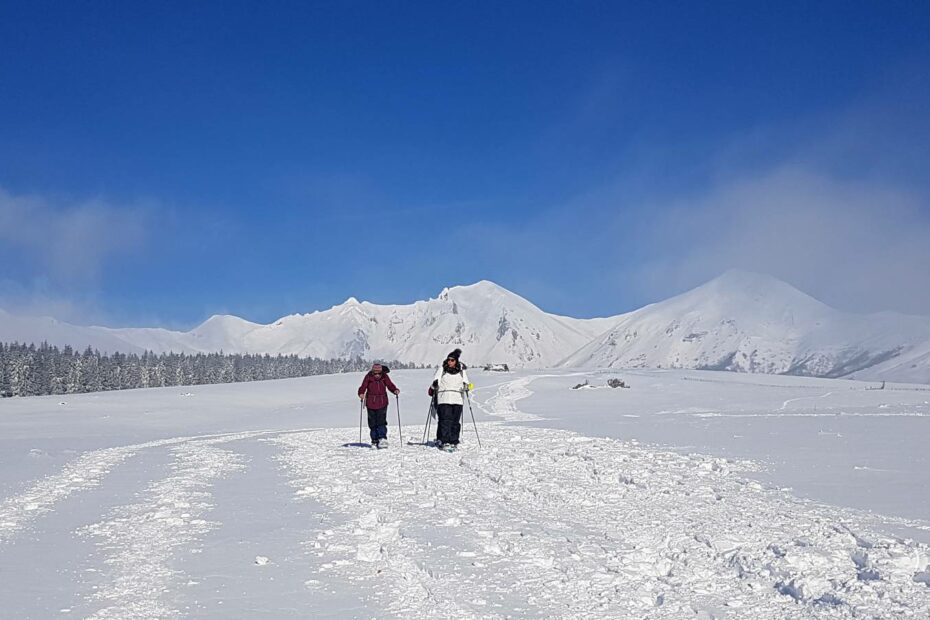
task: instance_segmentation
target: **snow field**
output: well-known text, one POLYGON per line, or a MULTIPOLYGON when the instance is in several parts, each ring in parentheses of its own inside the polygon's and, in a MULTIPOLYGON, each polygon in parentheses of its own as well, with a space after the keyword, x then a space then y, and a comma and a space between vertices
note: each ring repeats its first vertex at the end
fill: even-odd
MULTIPOLYGON (((570 431, 483 422, 478 425, 484 448, 478 449, 467 407, 461 449, 450 455, 420 444, 400 445, 392 424, 390 450, 375 451, 354 445, 358 427, 254 431, 179 437, 92 451, 0 503, 0 568, 9 587, 17 587, 14 567, 4 561, 4 548, 20 544, 18 556, 27 558, 31 540, 43 538, 50 514, 99 552, 91 559, 36 557, 37 562, 91 566, 88 577, 64 584, 74 601, 60 613, 89 618, 256 617, 252 599, 268 601, 290 596, 292 617, 533 618, 930 618, 930 551, 926 545, 876 532, 867 514, 803 501, 744 477, 758 467, 751 461, 678 454, 628 441, 597 438, 570 431), (144 466, 127 488, 113 488, 116 499, 91 517, 68 519, 70 505, 91 489, 109 489, 115 468, 142 454, 168 458, 163 467, 144 466), (249 511, 224 505, 218 484, 248 485, 249 511), (212 534, 226 528, 226 539, 240 536, 247 562, 223 545, 206 545, 212 534), (299 595, 274 581, 242 576, 252 570, 268 576, 287 570, 289 587, 304 584, 299 595), (262 485, 247 481, 252 470, 262 470, 262 485), (293 519, 293 512, 315 513, 319 519, 293 519)), ((511 422, 540 422, 542 418, 519 410, 539 376, 519 376, 471 395, 475 409, 511 422)), ((405 426, 404 438, 420 440, 420 426, 405 426)))
POLYGON ((738 477, 742 465, 715 459, 649 451, 621 442, 591 439, 566 432, 481 425, 485 446, 480 452, 471 443, 452 456, 420 446, 341 459, 332 447, 346 430, 283 437, 282 468, 293 473, 297 497, 310 497, 346 517, 344 526, 304 543, 326 561, 323 569, 355 582, 386 610, 399 617, 472 618, 519 616, 559 618, 624 617, 683 618, 702 613, 707 617, 796 618, 823 617, 925 617, 930 611, 930 591, 920 581, 928 569, 927 549, 917 544, 859 532, 842 511, 799 503, 782 493, 738 477))
MULTIPOLYGON (((481 424, 485 447, 479 451, 465 431, 467 443, 454 456, 416 445, 388 452, 354 454, 354 448, 334 448, 350 431, 341 429, 283 437, 282 469, 292 474, 296 497, 312 498, 346 517, 345 525, 304 543, 326 561, 322 569, 356 582, 384 609, 399 617, 461 618, 530 617, 586 618, 647 617, 655 618, 712 617, 780 618, 925 617, 930 613, 930 592, 925 584, 930 558, 924 545, 864 532, 852 512, 802 502, 738 476, 752 464, 644 449, 633 443, 588 438, 571 432, 481 424)), ((530 393, 525 377, 502 386, 486 405, 492 410, 520 414, 513 401, 530 393)))

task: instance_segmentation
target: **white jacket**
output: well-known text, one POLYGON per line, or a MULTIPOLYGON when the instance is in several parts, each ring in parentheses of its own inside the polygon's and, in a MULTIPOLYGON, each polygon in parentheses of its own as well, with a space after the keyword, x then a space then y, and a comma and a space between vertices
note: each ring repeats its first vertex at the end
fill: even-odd
POLYGON ((465 370, 455 374, 444 372, 444 368, 439 367, 433 379, 438 383, 438 390, 436 394, 438 404, 449 404, 464 405, 464 392, 466 387, 470 382, 465 370))

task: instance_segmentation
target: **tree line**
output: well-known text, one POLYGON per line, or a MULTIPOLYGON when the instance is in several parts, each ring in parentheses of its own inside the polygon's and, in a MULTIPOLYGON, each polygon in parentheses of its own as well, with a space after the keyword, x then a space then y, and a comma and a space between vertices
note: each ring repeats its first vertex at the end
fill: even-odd
MULTIPOLYGON (((181 353, 121 353, 103 354, 89 347, 82 352, 76 352, 68 345, 62 349, 46 344, 0 343, 0 396, 30 396, 80 393, 140 388, 197 385, 267 380, 367 370, 372 362, 359 357, 348 359, 324 359, 291 355, 265 355, 210 353, 187 354, 181 353)), ((416 364, 407 364, 396 361, 384 361, 391 368, 416 368, 416 364)))

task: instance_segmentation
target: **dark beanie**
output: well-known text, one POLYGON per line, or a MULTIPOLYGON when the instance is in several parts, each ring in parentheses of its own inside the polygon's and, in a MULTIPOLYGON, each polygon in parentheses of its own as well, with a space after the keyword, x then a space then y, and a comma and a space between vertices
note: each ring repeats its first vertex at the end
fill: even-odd
POLYGON ((448 358, 452 358, 458 361, 460 356, 462 352, 461 349, 456 348, 455 350, 450 353, 449 352, 448 358))

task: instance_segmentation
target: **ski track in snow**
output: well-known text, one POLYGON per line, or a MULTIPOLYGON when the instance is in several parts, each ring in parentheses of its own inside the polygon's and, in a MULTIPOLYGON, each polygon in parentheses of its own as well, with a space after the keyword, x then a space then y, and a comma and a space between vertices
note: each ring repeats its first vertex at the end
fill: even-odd
POLYGON ((0 544, 6 542, 22 530, 33 520, 52 511, 55 504, 78 491, 91 489, 99 485, 102 478, 116 466, 134 454, 134 449, 121 447, 99 450, 89 453, 66 465, 60 473, 44 478, 35 484, 31 488, 0 503, 0 544))
MULTIPOLYGON (((466 434, 460 451, 450 455, 420 445, 371 452, 337 447, 350 430, 332 429, 312 434, 294 434, 274 440, 283 447, 280 466, 291 477, 298 497, 311 498, 345 517, 345 523, 305 542, 306 548, 325 562, 321 570, 358 584, 359 590, 371 592, 371 604, 398 617, 439 618, 501 618, 511 616, 549 618, 893 618, 930 616, 930 555, 926 546, 869 532, 853 512, 802 501, 739 476, 751 463, 649 450, 632 443, 590 438, 560 430, 510 427, 482 423, 485 448, 478 450, 466 434)), ((526 420, 514 403, 530 394, 530 377, 501 386, 484 408, 506 419, 526 420)))
POLYGON ((23 492, 3 500, 0 504, 0 545, 9 541, 24 530, 33 521, 55 509, 55 505, 75 493, 96 488, 111 470, 142 450, 172 446, 201 440, 231 441, 271 434, 280 434, 280 431, 263 430, 243 433, 226 433, 211 435, 180 437, 96 450, 86 453, 64 467, 60 473, 45 477, 23 492))
POLYGON ((30 522, 45 514, 53 511, 56 504, 77 492, 96 488, 111 470, 143 449, 157 447, 170 446, 188 441, 193 438, 174 438, 125 446, 96 450, 87 453, 65 466, 60 473, 43 478, 27 490, 9 498, 0 503, 0 544, 8 541, 27 527, 30 522))
POLYGON ((522 378, 506 383, 499 387, 495 395, 488 399, 487 403, 478 407, 490 415, 498 417, 507 422, 540 421, 542 417, 520 411, 517 407, 517 401, 530 397, 533 393, 528 387, 530 383, 540 376, 531 376, 522 378))
POLYGON ((497 392, 485 402, 472 401, 474 405, 487 414, 501 419, 506 422, 518 422, 541 421, 546 418, 518 410, 516 402, 529 397, 533 394, 528 385, 539 378, 585 376, 591 373, 577 372, 575 373, 565 373, 560 375, 542 374, 525 377, 499 384, 497 392))
POLYGON ((779 409, 779 411, 784 411, 793 402, 802 400, 826 398, 834 394, 834 391, 830 391, 818 396, 812 396, 800 397, 786 400, 779 409))
POLYGON ((91 596, 91 602, 103 601, 106 606, 87 617, 99 620, 124 619, 154 619, 180 616, 182 612, 171 605, 171 596, 164 596, 181 582, 181 573, 171 565, 179 554, 195 552, 197 541, 217 525, 202 518, 212 508, 209 488, 216 479, 242 468, 241 459, 234 453, 216 448, 213 444, 232 440, 224 439, 186 442, 172 449, 175 459, 170 476, 154 483, 142 493, 140 502, 116 508, 109 519, 83 528, 79 533, 96 539, 97 545, 107 552, 105 563, 110 569, 105 575, 107 582, 91 596))

